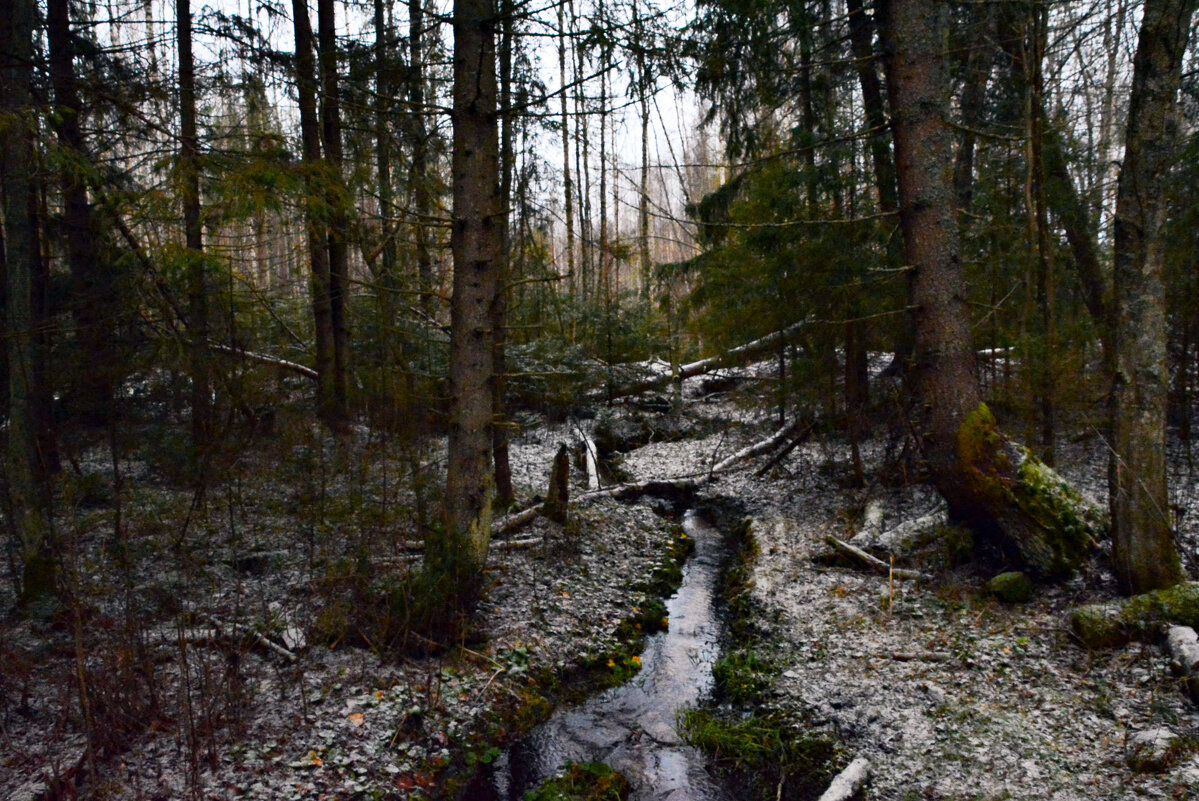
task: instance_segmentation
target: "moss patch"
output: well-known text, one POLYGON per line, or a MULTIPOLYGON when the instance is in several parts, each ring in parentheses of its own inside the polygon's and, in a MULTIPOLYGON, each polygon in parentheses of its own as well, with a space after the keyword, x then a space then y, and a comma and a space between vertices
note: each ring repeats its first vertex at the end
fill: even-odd
POLYGON ((1013 571, 999 574, 988 582, 988 590, 1001 600, 1007 603, 1023 603, 1031 600, 1034 592, 1034 587, 1032 582, 1024 573, 1013 571))
POLYGON ((525 801, 624 801, 629 797, 630 787, 626 777, 601 763, 569 763, 561 773, 545 781, 535 790, 525 795, 525 801))
POLYGON ((1003 437, 986 403, 981 405, 967 415, 959 429, 957 443, 959 474, 968 497, 986 510, 981 517, 994 523, 1000 531, 1006 547, 1015 552, 1034 573, 1046 578, 1060 578, 1069 574, 1082 562, 1102 525, 1101 518, 1059 475, 1024 448, 1012 444, 1003 437))
POLYGON ((1069 616, 1071 629, 1085 647, 1094 650, 1117 648, 1135 639, 1153 639, 1161 624, 1168 623, 1199 628, 1199 582, 1188 582, 1169 588, 1155 591, 1114 603, 1079 607, 1071 611, 1069 616))

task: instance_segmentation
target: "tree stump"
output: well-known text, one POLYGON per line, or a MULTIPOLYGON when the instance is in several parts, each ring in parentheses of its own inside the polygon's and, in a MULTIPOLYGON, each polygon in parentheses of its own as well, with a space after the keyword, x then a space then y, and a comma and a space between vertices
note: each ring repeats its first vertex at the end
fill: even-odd
POLYGON ((567 446, 562 443, 553 461, 553 465, 547 494, 542 511, 547 518, 563 525, 567 522, 567 511, 569 496, 569 481, 570 461, 567 446))

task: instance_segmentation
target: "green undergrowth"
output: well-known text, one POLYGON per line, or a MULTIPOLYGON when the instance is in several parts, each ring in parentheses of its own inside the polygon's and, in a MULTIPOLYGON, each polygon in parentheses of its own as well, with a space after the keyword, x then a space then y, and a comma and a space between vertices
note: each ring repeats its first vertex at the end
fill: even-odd
POLYGON ((601 763, 569 763, 563 771, 539 785, 537 789, 524 795, 524 801, 624 801, 629 797, 630 787, 626 777, 601 763))
POLYGON ((753 564, 759 553, 751 519, 744 520, 733 530, 736 553, 722 583, 720 598, 725 608, 729 637, 722 655, 713 667, 714 686, 713 705, 683 712, 678 729, 685 740, 706 753, 735 798, 751 801, 758 799, 783 799, 797 801, 816 798, 832 778, 838 754, 836 742, 827 734, 807 732, 803 722, 768 708, 764 699, 778 669, 758 631, 751 597, 753 564))

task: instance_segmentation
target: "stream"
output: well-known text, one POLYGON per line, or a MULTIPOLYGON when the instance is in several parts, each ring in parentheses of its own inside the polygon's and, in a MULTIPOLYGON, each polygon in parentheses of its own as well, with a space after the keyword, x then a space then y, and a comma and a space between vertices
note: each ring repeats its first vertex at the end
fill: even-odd
POLYGON ((728 797, 706 772, 704 755, 682 741, 675 729, 677 716, 684 708, 696 706, 713 686, 712 667, 718 656, 722 624, 715 611, 715 595, 726 552, 720 532, 695 511, 687 511, 683 523, 685 533, 695 541, 695 551, 684 567, 682 584, 666 604, 670 628, 647 637, 639 673, 623 685, 608 690, 574 707, 559 710, 495 761, 491 776, 491 799, 518 799, 569 761, 605 763, 628 778, 635 801, 724 801, 728 797))

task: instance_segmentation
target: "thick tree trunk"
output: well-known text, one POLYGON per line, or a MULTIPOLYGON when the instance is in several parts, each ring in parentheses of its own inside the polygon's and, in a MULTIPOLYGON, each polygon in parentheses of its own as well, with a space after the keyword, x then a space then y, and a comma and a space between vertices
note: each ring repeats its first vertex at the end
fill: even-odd
POLYGON ((1119 183, 1114 231, 1115 327, 1116 370, 1113 385, 1114 452, 1112 456, 1114 484, 1111 499, 1113 554, 1117 575, 1124 589, 1135 594, 1181 582, 1183 576, 1169 518, 1165 458, 1166 403, 1168 390, 1165 301, 1163 281, 1164 257, 1160 235, 1165 213, 1163 191, 1177 133, 1177 98, 1191 19, 1199 0, 1146 0, 1135 60, 1124 160, 1119 183))
POLYGON ((453 209, 451 244, 454 266, 454 283, 451 310, 450 388, 451 402, 444 536, 432 535, 425 555, 431 568, 449 578, 460 603, 471 604, 479 590, 489 542, 494 491, 491 430, 494 333, 490 313, 496 296, 501 247, 502 212, 499 196, 495 27, 494 4, 488 0, 454 0, 453 152, 452 159, 453 209))
POLYGON ((0 111, 7 124, 0 126, 0 185, 4 211, 3 262, 5 285, 5 336, 9 370, 6 474, 9 505, 8 516, 22 556, 22 579, 21 604, 26 607, 53 596, 57 591, 57 556, 50 516, 46 457, 39 434, 39 398, 45 396, 45 350, 37 329, 41 321, 36 289, 41 266, 36 193, 36 164, 32 113, 33 41, 36 7, 32 0, 15 0, 0 5, 0 111))
POLYGON ((332 333, 333 368, 331 422, 339 430, 348 423, 349 331, 347 317, 348 291, 348 264, 349 196, 342 172, 343 155, 338 80, 338 62, 335 7, 334 0, 318 0, 318 39, 321 100, 322 137, 330 184, 325 190, 331 209, 328 231, 329 273, 329 303, 332 333))
POLYGON ((315 369, 318 375, 317 398, 318 415, 325 424, 332 424, 336 418, 337 403, 334 382, 333 326, 330 293, 328 238, 322 204, 325 188, 325 166, 321 156, 320 132, 316 100, 317 89, 315 60, 313 52, 314 41, 307 0, 292 0, 294 31, 296 47, 296 78, 306 190, 305 205, 308 249, 311 266, 311 299, 313 310, 315 349, 315 369))
POLYGON ((944 34, 947 8, 943 0, 883 0, 879 6, 894 137, 902 233, 909 272, 909 290, 915 336, 915 387, 922 452, 934 482, 953 515, 1040 574, 1050 577, 1068 573, 1086 552, 1090 528, 1077 499, 1051 471, 1003 438, 979 394, 954 206, 952 133, 945 121, 944 34))

